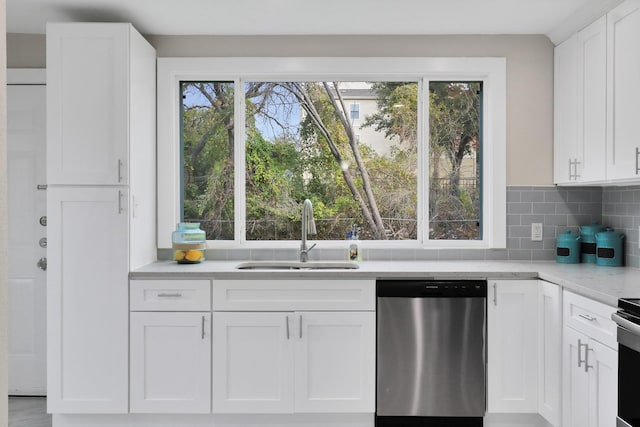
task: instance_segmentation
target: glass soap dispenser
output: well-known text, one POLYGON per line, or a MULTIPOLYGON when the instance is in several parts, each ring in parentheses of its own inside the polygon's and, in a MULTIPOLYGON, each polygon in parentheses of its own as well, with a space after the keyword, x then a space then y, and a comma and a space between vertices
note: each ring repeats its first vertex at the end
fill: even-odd
POLYGON ((348 260, 356 262, 362 260, 359 248, 359 228, 356 223, 352 225, 352 230, 347 234, 347 238, 349 242, 348 255, 348 260))
POLYGON ((206 238, 206 233, 200 229, 200 223, 178 223, 175 230, 172 234, 173 259, 180 264, 190 264, 199 263, 205 260, 206 238))

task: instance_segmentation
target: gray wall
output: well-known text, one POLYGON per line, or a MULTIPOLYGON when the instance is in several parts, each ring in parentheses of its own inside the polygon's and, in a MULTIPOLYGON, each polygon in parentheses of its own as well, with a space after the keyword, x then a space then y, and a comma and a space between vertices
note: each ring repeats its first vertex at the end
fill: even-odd
MULTIPOLYGON (((502 36, 225 36, 146 36, 156 48, 160 57, 281 56, 340 56, 433 57, 437 56, 496 57, 507 57, 507 185, 552 185, 553 91, 553 46, 547 37, 539 35, 528 36, 506 35, 502 36)), ((8 63, 11 68, 45 67, 45 38, 41 35, 8 34, 8 63)))

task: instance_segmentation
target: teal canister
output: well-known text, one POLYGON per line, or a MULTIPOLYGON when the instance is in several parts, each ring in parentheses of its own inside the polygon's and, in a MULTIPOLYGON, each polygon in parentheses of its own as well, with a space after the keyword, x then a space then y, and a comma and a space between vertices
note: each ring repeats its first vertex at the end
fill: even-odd
POLYGON ((591 225, 579 226, 581 239, 581 261, 584 263, 596 263, 596 240, 595 235, 599 232, 604 231, 605 227, 594 221, 591 225))
POLYGON ((581 237, 569 230, 560 234, 557 239, 556 250, 556 261, 559 263, 564 263, 571 264, 580 263, 580 247, 581 237))
POLYGON ((602 266, 623 266, 624 262, 624 234, 616 232, 612 228, 607 228, 603 231, 596 233, 596 256, 597 254, 596 264, 602 266))

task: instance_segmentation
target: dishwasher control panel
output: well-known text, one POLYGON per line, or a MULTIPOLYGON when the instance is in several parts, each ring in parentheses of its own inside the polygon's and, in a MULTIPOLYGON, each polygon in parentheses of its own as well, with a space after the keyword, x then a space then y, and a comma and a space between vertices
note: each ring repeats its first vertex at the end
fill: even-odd
POLYGON ((429 297, 487 297, 487 280, 418 280, 377 280, 377 297, 416 297, 420 298, 429 297))

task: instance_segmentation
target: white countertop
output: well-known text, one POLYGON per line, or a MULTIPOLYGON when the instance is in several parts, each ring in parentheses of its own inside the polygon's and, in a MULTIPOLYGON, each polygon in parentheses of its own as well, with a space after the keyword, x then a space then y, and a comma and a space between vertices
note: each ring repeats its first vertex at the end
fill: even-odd
POLYGON ((452 278, 523 279, 539 278, 559 285, 566 289, 615 307, 619 298, 640 298, 640 270, 626 267, 604 267, 591 264, 558 264, 554 262, 543 262, 533 263, 502 261, 364 261, 359 263, 360 268, 355 270, 241 270, 234 268, 243 261, 205 261, 199 264, 178 264, 172 261, 160 261, 135 270, 130 273, 131 279, 192 279, 197 278, 224 279, 237 278, 252 279, 275 278, 291 279, 298 278, 373 278, 452 278))

